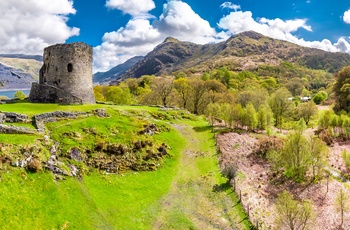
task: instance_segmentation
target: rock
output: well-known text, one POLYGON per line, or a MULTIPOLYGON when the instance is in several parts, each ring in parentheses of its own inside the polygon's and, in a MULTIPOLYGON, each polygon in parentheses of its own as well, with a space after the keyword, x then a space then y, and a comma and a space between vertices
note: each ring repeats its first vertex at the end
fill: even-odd
POLYGON ((77 166, 71 165, 70 164, 71 174, 71 175, 76 177, 77 176, 79 175, 79 170, 77 166))
POLYGON ((97 116, 100 117, 109 117, 109 115, 106 110, 107 109, 95 109, 97 110, 93 110, 92 113, 97 116))
POLYGON ((81 155, 81 153, 78 148, 75 148, 75 147, 71 149, 70 152, 70 159, 72 159, 78 161, 82 161, 83 159, 81 155))
POLYGON ((151 136, 155 134, 158 130, 155 124, 152 123, 147 126, 145 126, 144 130, 139 131, 138 134, 142 134, 140 135, 146 134, 151 136))

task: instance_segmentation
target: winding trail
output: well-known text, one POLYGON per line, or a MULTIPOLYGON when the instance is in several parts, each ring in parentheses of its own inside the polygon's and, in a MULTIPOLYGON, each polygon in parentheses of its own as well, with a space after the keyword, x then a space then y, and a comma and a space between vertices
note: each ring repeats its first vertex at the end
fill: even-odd
POLYGON ((162 198, 161 203, 162 209, 153 228, 156 229, 248 229, 243 225, 242 218, 238 216, 236 208, 234 208, 236 204, 232 199, 235 195, 227 184, 226 179, 222 178, 219 172, 218 161, 215 150, 214 140, 211 131, 198 129, 188 126, 176 125, 176 127, 188 141, 187 145, 181 156, 179 170, 173 181, 171 188, 168 194, 162 198))

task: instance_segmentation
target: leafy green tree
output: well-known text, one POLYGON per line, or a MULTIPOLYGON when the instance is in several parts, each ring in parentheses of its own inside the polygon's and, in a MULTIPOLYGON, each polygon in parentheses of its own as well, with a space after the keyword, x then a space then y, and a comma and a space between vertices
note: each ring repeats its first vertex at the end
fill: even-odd
POLYGON ((219 104, 215 103, 211 103, 206 107, 205 114, 208 118, 211 126, 213 127, 214 125, 215 120, 219 118, 221 115, 221 108, 219 104))
POLYGON ((338 111, 345 110, 347 113, 350 112, 350 97, 348 96, 350 93, 350 66, 345 66, 347 67, 344 67, 338 72, 335 75, 336 82, 333 89, 334 94, 336 98, 336 103, 333 110, 338 111))
POLYGON ((256 111, 252 103, 248 103, 248 104, 245 109, 246 109, 246 124, 250 130, 256 128, 258 122, 257 115, 256 111))
POLYGON ((189 81, 187 78, 178 78, 180 79, 176 79, 173 83, 174 87, 179 95, 181 102, 181 104, 182 108, 186 109, 188 105, 188 101, 190 98, 189 99, 190 94, 190 90, 189 81))
POLYGON ((291 95, 290 93, 287 89, 283 87, 279 89, 271 96, 269 103, 271 109, 274 114, 275 121, 276 127, 281 128, 283 122, 283 118, 289 113, 292 108, 292 101, 288 99, 292 96, 291 95))
POLYGON ((154 78, 151 83, 150 88, 151 86, 152 91, 155 95, 161 101, 161 105, 166 106, 168 106, 169 102, 170 102, 169 99, 173 91, 173 87, 174 87, 172 78, 166 78, 160 77, 158 78, 154 78))
POLYGON ((278 229, 288 229, 292 230, 307 229, 312 224, 313 214, 311 205, 309 201, 305 201, 299 202, 297 200, 293 199, 293 195, 287 191, 283 191, 278 197, 276 201, 276 210, 277 216, 275 220, 276 226, 277 224, 278 229))
POLYGON ((265 129, 270 128, 268 127, 273 126, 274 122, 273 112, 272 111, 268 104, 264 104, 260 106, 259 107, 257 114, 257 119, 258 123, 257 124, 257 128, 262 129, 262 130, 265 129))
POLYGON ((194 114, 198 114, 204 110, 202 105, 203 105, 204 102, 203 97, 206 91, 205 85, 205 81, 204 81, 200 79, 195 79, 195 78, 189 80, 190 94, 190 101, 192 105, 192 109, 191 110, 194 114))
POLYGON ((318 105, 319 104, 320 104, 327 99, 328 95, 325 91, 320 91, 313 97, 312 101, 313 99, 314 103, 318 105))
POLYGON ((338 195, 335 200, 335 207, 338 212, 340 212, 341 219, 340 222, 339 227, 342 227, 344 220, 344 214, 350 210, 350 206, 349 202, 350 200, 350 196, 342 189, 341 188, 338 194, 338 195))
POLYGON ((299 118, 303 118, 305 120, 306 124, 308 124, 312 116, 316 114, 318 110, 316 104, 312 101, 310 101, 306 103, 302 103, 297 107, 297 111, 299 118))
POLYGON ((329 150, 326 144, 321 140, 317 137, 311 137, 309 141, 310 143, 311 163, 312 168, 313 178, 315 178, 319 175, 321 175, 321 173, 324 167, 327 163, 328 156, 329 154, 329 150))
POLYGON ((285 170, 285 175, 290 178, 294 179, 296 181, 300 181, 304 180, 307 171, 312 163, 312 158, 310 150, 310 144, 307 139, 303 136, 302 131, 297 130, 297 131, 287 136, 287 139, 282 152, 282 159, 281 163, 285 170))
POLYGON ((130 104, 132 100, 132 97, 130 93, 129 88, 123 88, 119 86, 110 86, 107 93, 107 101, 111 101, 117 104, 130 104))
POLYGON ((26 98, 27 96, 28 95, 24 94, 24 92, 20 90, 18 91, 16 91, 14 95, 14 99, 15 98, 22 100, 26 98))

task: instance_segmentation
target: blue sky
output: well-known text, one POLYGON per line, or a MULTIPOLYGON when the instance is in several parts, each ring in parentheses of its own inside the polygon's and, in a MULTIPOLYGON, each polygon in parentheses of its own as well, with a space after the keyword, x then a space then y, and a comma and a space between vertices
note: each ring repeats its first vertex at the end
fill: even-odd
POLYGON ((248 30, 252 30, 274 38, 285 40, 304 46, 312 47, 334 52, 336 51, 350 53, 350 1, 340 0, 291 0, 268 0, 262 1, 248 0, 223 1, 219 0, 92 0, 13 0, 0 2, 0 53, 11 53, 42 54, 44 47, 58 43, 82 41, 94 46, 94 71, 104 71, 127 60, 133 56, 146 54, 167 37, 171 36, 184 41, 189 41, 201 44, 220 42, 235 34, 248 30))

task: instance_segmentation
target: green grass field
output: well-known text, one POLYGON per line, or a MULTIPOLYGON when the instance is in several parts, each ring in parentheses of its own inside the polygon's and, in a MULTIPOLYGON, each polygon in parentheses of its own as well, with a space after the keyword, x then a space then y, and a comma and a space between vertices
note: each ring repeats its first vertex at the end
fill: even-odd
MULTIPOLYGON (((102 140, 112 142, 129 143, 135 138, 135 134, 145 123, 150 122, 156 123, 163 131, 151 137, 155 143, 165 143, 170 147, 169 151, 170 155, 156 171, 146 172, 125 172, 119 175, 107 174, 91 169, 85 173, 82 179, 68 177, 62 181, 56 182, 51 172, 44 171, 37 173, 30 173, 23 169, 13 168, 7 164, 0 164, 0 229, 192 229, 211 229, 216 225, 206 223, 219 221, 217 226, 230 226, 241 229, 249 229, 249 223, 245 221, 238 225, 245 217, 243 212, 237 209, 238 205, 232 208, 237 203, 236 196, 231 193, 229 187, 225 187, 225 179, 220 176, 213 137, 203 118, 188 120, 183 117, 192 117, 182 111, 163 112, 155 108, 127 106, 129 107, 100 105, 84 106, 63 106, 43 104, 17 103, 18 104, 0 105, 0 110, 24 113, 32 116, 37 113, 49 112, 57 110, 74 111, 86 111, 97 108, 107 108, 111 118, 102 118, 92 117, 81 119, 61 121, 47 124, 52 139, 61 143, 64 149, 74 146, 91 146, 95 143, 102 140), (95 128, 98 135, 92 137, 84 133, 84 128, 95 128), (79 138, 73 139, 61 134, 74 131, 80 133, 79 138), (189 151, 204 153, 197 157, 193 158, 188 155, 189 151), (215 186, 223 188, 219 191, 214 191, 215 186), (169 122, 177 124, 172 127, 169 122), (219 213, 220 218, 214 213, 219 213), (221 224, 221 219, 226 219, 221 224)), ((0 135, 0 142, 4 145, 22 146, 36 145, 43 136, 31 135, 0 135)), ((0 156, 8 154, 1 151, 0 156)))

